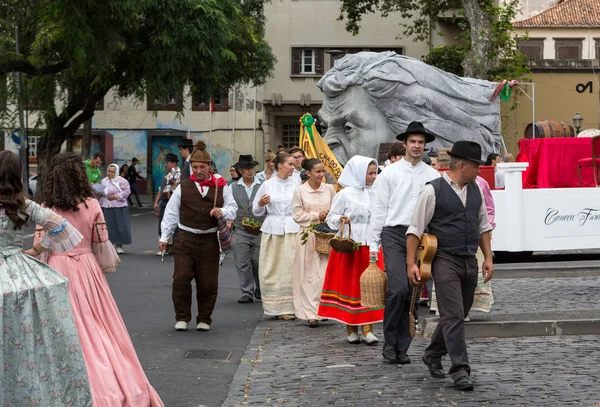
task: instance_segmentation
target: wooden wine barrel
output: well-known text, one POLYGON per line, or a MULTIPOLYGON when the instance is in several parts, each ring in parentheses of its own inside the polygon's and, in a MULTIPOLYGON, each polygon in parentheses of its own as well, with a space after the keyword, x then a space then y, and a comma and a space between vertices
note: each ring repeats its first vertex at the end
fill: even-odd
MULTIPOLYGON (((543 121, 538 121, 534 123, 535 127, 535 138, 545 138, 568 137, 575 137, 575 131, 572 124, 564 121, 556 120, 545 120, 543 121)), ((525 127, 524 137, 528 139, 533 137, 532 124, 530 123, 525 127)))

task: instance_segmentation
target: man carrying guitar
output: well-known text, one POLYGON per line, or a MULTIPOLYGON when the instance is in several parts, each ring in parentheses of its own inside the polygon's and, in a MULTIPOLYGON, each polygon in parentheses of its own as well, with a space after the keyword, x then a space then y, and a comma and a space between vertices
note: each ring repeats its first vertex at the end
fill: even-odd
POLYGON ((432 273, 435 281, 440 320, 422 359, 427 366, 431 376, 438 378, 446 377, 441 362, 442 356, 449 355, 452 365, 449 372, 458 390, 472 390, 473 386, 465 341, 464 319, 468 314, 472 305, 478 276, 478 265, 475 255, 480 245, 485 258, 482 268, 483 275, 486 282, 492 278, 493 269, 490 232, 492 227, 488 220, 486 207, 482 192, 475 181, 479 170, 479 165, 484 163, 481 159, 481 148, 478 143, 467 141, 457 141, 450 152, 450 170, 440 178, 429 182, 421 192, 407 234, 407 273, 411 284, 415 286, 420 284, 421 277, 416 261, 417 249, 425 228, 438 239, 437 253, 432 264, 432 273))
POLYGON ((406 148, 406 152, 403 158, 384 168, 374 183, 375 195, 375 202, 371 217, 371 234, 369 242, 371 252, 375 256, 382 244, 386 272, 388 281, 383 326, 385 342, 382 355, 386 362, 404 364, 411 363, 407 352, 412 340, 409 329, 410 321, 409 313, 411 296, 411 290, 406 273, 406 232, 410 223, 419 192, 426 183, 440 177, 437 171, 422 162, 421 158, 426 144, 434 141, 435 135, 418 122, 411 122, 404 133, 397 136, 406 148))

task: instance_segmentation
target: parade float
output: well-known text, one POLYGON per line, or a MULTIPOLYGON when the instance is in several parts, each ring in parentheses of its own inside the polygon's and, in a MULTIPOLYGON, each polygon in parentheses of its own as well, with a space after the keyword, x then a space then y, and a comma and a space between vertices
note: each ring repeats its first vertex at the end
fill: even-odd
MULTIPOLYGON (((347 55, 336 62, 333 68, 326 73, 317 85, 324 93, 323 106, 318 113, 323 139, 341 166, 356 153, 377 158, 379 144, 393 142, 411 121, 419 121, 440 136, 429 147, 440 149, 449 148, 457 140, 477 141, 482 147, 484 160, 490 152, 499 152, 504 145, 501 134, 500 101, 502 97, 509 97, 515 81, 496 83, 453 75, 426 64, 419 60, 387 52, 380 53, 363 52, 347 55)), ((599 158, 592 158, 593 154, 600 155, 600 138, 540 138, 533 123, 531 134, 519 143, 520 151, 516 163, 500 163, 496 170, 504 173, 505 189, 495 189, 494 169, 481 172, 492 186, 496 209, 496 228, 493 233, 493 250, 500 255, 546 251, 592 249, 600 248, 600 190, 597 186, 599 158), (599 146, 592 149, 592 143, 599 146)))

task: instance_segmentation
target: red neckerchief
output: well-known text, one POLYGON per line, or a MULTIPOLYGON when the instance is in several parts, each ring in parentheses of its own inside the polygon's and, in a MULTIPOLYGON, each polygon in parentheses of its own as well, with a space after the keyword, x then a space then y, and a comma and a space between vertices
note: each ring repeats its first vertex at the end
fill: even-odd
POLYGON ((227 184, 223 177, 218 177, 220 178, 215 177, 212 173, 213 172, 209 172, 209 179, 201 181, 197 180, 193 174, 190 177, 190 179, 197 183, 200 187, 214 187, 218 186, 219 187, 223 187, 227 184))

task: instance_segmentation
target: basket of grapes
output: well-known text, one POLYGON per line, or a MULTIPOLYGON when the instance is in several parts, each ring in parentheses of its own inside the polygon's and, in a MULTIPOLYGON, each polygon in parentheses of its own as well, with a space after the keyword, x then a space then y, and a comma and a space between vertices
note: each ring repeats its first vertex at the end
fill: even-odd
POLYGON ((242 215, 242 225, 245 231, 250 234, 255 236, 260 234, 260 230, 262 226, 262 222, 258 221, 254 219, 245 217, 246 212, 251 208, 251 204, 249 207, 245 209, 242 215))
POLYGON ((301 236, 301 244, 305 244, 308 239, 308 232, 313 233, 315 237, 315 249, 318 253, 325 254, 329 254, 331 247, 329 246, 329 242, 335 235, 338 232, 328 227, 327 223, 320 223, 318 224, 314 224, 305 229, 301 236))
POLYGON ((329 245, 337 252, 342 253, 351 253, 359 249, 361 245, 357 242, 351 239, 351 226, 350 222, 341 221, 342 223, 339 232, 339 237, 334 237, 329 241, 329 245), (344 228, 347 223, 348 227, 348 236, 344 238, 344 228))

